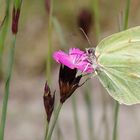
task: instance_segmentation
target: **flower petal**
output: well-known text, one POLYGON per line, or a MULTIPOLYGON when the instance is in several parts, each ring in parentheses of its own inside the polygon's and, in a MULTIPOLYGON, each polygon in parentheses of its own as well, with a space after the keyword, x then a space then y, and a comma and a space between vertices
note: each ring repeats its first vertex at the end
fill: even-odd
POLYGON ((74 69, 75 68, 73 64, 71 59, 70 59, 69 55, 65 53, 62 51, 58 51, 53 54, 53 58, 59 63, 63 64, 72 69, 74 69))
POLYGON ((69 55, 74 54, 76 55, 81 54, 81 55, 85 53, 86 52, 79 50, 81 49, 75 48, 71 48, 69 51, 69 55))

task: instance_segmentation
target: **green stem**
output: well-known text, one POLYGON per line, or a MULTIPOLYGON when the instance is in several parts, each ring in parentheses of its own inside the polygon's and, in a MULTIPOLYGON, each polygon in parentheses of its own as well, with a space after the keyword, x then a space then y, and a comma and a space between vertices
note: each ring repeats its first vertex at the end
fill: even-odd
POLYGON ((6 15, 9 15, 10 8, 10 4, 11 0, 6 0, 6 15))
POLYGON ((93 113, 92 108, 91 95, 88 90, 87 88, 85 95, 84 93, 84 98, 86 103, 87 111, 87 115, 88 121, 87 119, 88 123, 89 135, 89 140, 94 140, 94 134, 93 129, 94 131, 93 124, 93 113))
POLYGON ((116 140, 117 138, 117 129, 118 119, 119 109, 119 105, 118 101, 115 101, 115 107, 114 111, 115 109, 114 116, 114 124, 113 133, 112 140, 116 140))
MULTIPOLYGON (((48 51, 46 61, 46 75, 48 83, 51 83, 51 61, 52 47, 52 20, 53 6, 53 0, 51 0, 50 3, 49 20, 48 18, 48 51)), ((47 121, 46 125, 45 138, 45 140, 47 140, 47 137, 49 128, 49 124, 47 121)))
POLYGON ((46 63, 47 61, 46 68, 46 75, 49 82, 51 81, 51 61, 52 47, 52 26, 53 12, 53 0, 49 1, 51 2, 50 5, 49 19, 48 26, 48 48, 47 59, 46 63))
POLYGON ((72 98, 72 105, 73 109, 74 121, 75 126, 76 136, 77 140, 82 140, 81 135, 80 129, 78 116, 77 111, 77 107, 75 97, 74 95, 72 98))
POLYGON ((95 22, 95 26, 96 34, 97 42, 99 42, 100 32, 100 22, 99 9, 98 0, 91 0, 92 11, 94 12, 95 22))
POLYGON ((128 27, 128 20, 129 16, 130 6, 131 0, 127 0, 125 12, 124 23, 123 30, 127 29, 128 27))
POLYGON ((8 28, 9 23, 9 19, 7 16, 4 20, 3 26, 1 27, 2 29, 1 28, 0 39, 0 76, 2 73, 2 58, 4 46, 6 36, 8 28))
POLYGON ((54 115, 54 119, 50 128, 49 131, 48 135, 46 140, 51 140, 52 134, 55 127, 56 123, 58 119, 59 114, 63 104, 61 102, 58 106, 58 109, 57 107, 56 111, 54 115))
POLYGON ((5 19, 4 19, 0 29, 1 33, 0 31, 0 52, 1 54, 3 49, 6 36, 9 24, 8 25, 9 21, 9 14, 10 4, 10 0, 6 0, 6 8, 5 15, 5 19))
POLYGON ((12 69, 14 58, 14 54, 16 39, 14 35, 12 41, 12 46, 10 48, 9 60, 8 65, 7 77, 5 83, 5 93, 3 101, 2 111, 1 115, 2 114, 0 126, 0 140, 3 140, 4 138, 4 134, 5 126, 6 122, 7 110, 9 95, 10 91, 9 93, 10 87, 10 83, 12 71, 12 69))
POLYGON ((94 135, 93 130, 93 122, 92 124, 93 120, 92 122, 93 117, 92 112, 92 107, 90 106, 88 106, 88 111, 87 109, 88 113, 88 122, 89 130, 89 134, 90 140, 93 140, 94 138, 94 136, 93 133, 94 135))
MULTIPOLYGON (((7 32, 9 25, 9 14, 10 4, 10 0, 6 0, 6 6, 5 17, 2 24, 0 28, 0 76, 3 76, 2 75, 2 57, 4 46, 5 41, 7 32)), ((1 77, 0 78, 1 80, 1 77)))
POLYGON ((47 120, 46 124, 46 128, 45 135, 45 139, 43 140, 47 140, 47 138, 49 127, 49 122, 47 120))

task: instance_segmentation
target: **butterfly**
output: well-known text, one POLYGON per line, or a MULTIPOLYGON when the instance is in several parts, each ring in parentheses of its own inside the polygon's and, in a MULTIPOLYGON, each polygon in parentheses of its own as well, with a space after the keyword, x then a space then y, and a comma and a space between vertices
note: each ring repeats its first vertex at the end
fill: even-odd
POLYGON ((121 104, 124 103, 122 104, 130 105, 140 103, 140 26, 137 26, 121 32, 112 35, 104 39, 97 45, 96 49, 87 49, 87 53, 92 64, 95 69, 95 73, 96 73, 100 81, 105 88, 111 96, 121 104))

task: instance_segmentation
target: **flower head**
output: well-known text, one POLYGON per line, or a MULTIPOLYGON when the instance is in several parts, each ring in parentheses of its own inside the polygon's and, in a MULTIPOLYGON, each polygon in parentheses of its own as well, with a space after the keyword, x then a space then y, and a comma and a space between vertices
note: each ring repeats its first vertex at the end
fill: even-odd
POLYGON ((83 72, 85 72, 89 73, 93 72, 93 68, 89 61, 88 62, 88 57, 86 53, 86 52, 79 50, 81 49, 76 48, 72 48, 70 49, 68 54, 60 50, 60 51, 55 52, 53 56, 55 60, 59 63, 63 64, 71 69, 75 69, 75 68, 83 72))
POLYGON ((72 69, 71 69, 68 67, 64 65, 61 65, 59 73, 59 79, 60 95, 60 102, 63 103, 70 97, 79 86, 79 83, 82 77, 82 75, 76 76, 77 70, 76 68, 72 69))

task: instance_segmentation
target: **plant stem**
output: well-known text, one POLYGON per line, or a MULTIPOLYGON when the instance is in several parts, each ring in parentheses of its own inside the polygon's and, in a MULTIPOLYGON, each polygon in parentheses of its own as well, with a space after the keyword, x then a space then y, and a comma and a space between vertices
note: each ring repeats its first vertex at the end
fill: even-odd
POLYGON ((52 47, 52 26, 53 12, 53 0, 50 0, 50 10, 49 15, 48 30, 48 48, 47 59, 46 63, 47 61, 46 68, 46 75, 49 82, 51 81, 51 61, 52 47))
POLYGON ((8 25, 9 21, 9 14, 10 4, 10 0, 6 0, 6 4, 5 17, 1 26, 0 29, 1 33, 0 31, 0 56, 1 54, 3 49, 6 36, 8 28, 9 23, 8 25))
POLYGON ((43 140, 47 140, 47 138, 49 127, 49 123, 50 122, 46 121, 46 128, 45 135, 45 139, 43 140))
MULTIPOLYGON (((46 61, 46 78, 49 84, 50 82, 51 84, 51 61, 52 47, 52 20, 53 6, 53 0, 50 0, 50 11, 47 12, 49 12, 48 21, 48 51, 46 61)), ((46 122, 46 127, 45 136, 45 140, 47 139, 48 132, 49 128, 49 124, 51 123, 46 122)))
POLYGON ((87 115, 88 121, 87 119, 88 123, 88 127, 89 131, 88 129, 89 133, 89 140, 94 140, 94 134, 93 129, 94 131, 93 124, 93 113, 92 108, 91 95, 88 90, 87 88, 84 95, 84 97, 87 109, 87 115))
POLYGON ((93 133, 94 135, 93 130, 93 122, 92 118, 93 120, 92 110, 91 103, 88 107, 88 111, 87 109, 88 113, 87 111, 88 117, 88 122, 89 130, 89 134, 90 140, 93 140, 94 138, 94 137, 93 133))
POLYGON ((129 16, 130 6, 131 0, 127 0, 126 5, 125 13, 124 22, 123 30, 127 29, 128 27, 128 20, 129 16))
POLYGON ((5 93, 3 101, 2 111, 1 115, 2 114, 0 126, 0 140, 3 140, 4 138, 4 134, 5 126, 6 122, 7 110, 9 95, 10 91, 9 93, 10 87, 10 83, 12 71, 12 69, 14 58, 14 52, 15 48, 16 38, 17 37, 13 36, 12 41, 12 46, 10 46, 10 52, 9 57, 8 68, 7 75, 5 83, 5 93))
POLYGON ((82 140, 81 136, 81 132, 80 129, 78 116, 77 111, 77 107, 76 103, 75 96, 72 96, 72 105, 74 118, 74 122, 75 126, 76 136, 77 140, 82 140))
POLYGON ((100 32, 100 22, 99 9, 98 0, 91 0, 92 11, 94 12, 95 22, 95 26, 96 34, 97 42, 99 42, 100 32))
POLYGON ((6 6, 5 17, 2 24, 0 28, 0 80, 2 76, 2 57, 4 46, 5 41, 7 33, 7 32, 9 25, 9 12, 10 4, 10 0, 6 0, 6 6))
POLYGON ((59 103, 58 108, 57 107, 56 111, 54 115, 54 118, 51 126, 49 130, 49 132, 46 140, 51 140, 52 134, 55 126, 58 119, 59 114, 63 104, 61 103, 59 103))
POLYGON ((115 109, 114 116, 114 124, 113 133, 112 140, 116 140, 117 138, 117 129, 118 119, 119 109, 119 105, 118 101, 115 101, 115 107, 114 111, 115 109))

